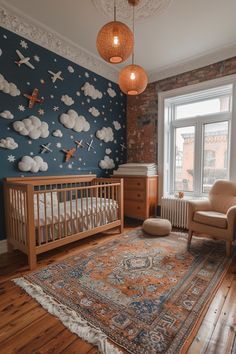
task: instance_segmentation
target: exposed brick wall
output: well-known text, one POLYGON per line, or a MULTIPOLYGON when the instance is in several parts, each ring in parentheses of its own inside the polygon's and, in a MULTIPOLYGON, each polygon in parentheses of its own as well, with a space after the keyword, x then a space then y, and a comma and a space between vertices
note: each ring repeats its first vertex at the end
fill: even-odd
POLYGON ((138 96, 129 96, 127 103, 127 135, 128 157, 128 162, 152 162, 157 161, 157 135, 158 113, 158 93, 162 91, 166 91, 190 85, 236 73, 236 57, 232 58, 201 68, 168 78, 149 84, 144 93, 138 96))

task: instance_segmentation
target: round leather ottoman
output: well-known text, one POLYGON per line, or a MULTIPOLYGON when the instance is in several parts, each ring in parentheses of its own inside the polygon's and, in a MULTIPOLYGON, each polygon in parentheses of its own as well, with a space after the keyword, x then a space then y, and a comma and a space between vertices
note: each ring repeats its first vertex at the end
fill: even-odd
POLYGON ((153 218, 148 218, 150 219, 146 219, 143 224, 143 230, 147 233, 154 236, 167 236, 171 232, 172 226, 169 220, 165 219, 153 218))

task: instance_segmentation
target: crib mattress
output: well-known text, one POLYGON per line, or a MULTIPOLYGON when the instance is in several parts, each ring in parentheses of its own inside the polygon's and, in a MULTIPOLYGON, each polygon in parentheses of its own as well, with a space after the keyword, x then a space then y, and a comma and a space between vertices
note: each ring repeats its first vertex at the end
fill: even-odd
MULTIPOLYGON (((35 202, 34 209, 34 213, 35 227, 38 227, 52 224, 65 222, 70 220, 91 218, 92 217, 100 223, 101 217, 106 219, 106 222, 114 221, 117 217, 117 213, 118 205, 117 201, 111 199, 99 198, 92 197, 90 198, 81 198, 70 201, 63 202, 50 204, 46 204, 46 207, 39 203, 39 209, 35 202)), ((18 220, 20 218, 22 222, 25 222, 24 211, 21 216, 15 210, 18 220)))

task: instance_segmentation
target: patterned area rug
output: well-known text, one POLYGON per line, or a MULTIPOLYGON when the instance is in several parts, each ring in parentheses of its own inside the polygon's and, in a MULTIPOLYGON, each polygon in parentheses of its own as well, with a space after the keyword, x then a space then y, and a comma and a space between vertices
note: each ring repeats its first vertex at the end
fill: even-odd
POLYGON ((225 247, 224 243, 203 239, 193 239, 190 253, 186 250, 187 240, 187 235, 183 233, 172 232, 170 236, 159 238, 151 237, 143 233, 142 229, 137 229, 104 244, 82 252, 77 255, 26 276, 14 281, 27 291, 31 296, 35 298, 50 312, 59 317, 68 328, 93 344, 97 344, 103 353, 116 353, 120 351, 114 348, 107 339, 111 340, 131 353, 141 354, 178 353, 196 328, 196 323, 226 272, 230 262, 225 256, 225 247))

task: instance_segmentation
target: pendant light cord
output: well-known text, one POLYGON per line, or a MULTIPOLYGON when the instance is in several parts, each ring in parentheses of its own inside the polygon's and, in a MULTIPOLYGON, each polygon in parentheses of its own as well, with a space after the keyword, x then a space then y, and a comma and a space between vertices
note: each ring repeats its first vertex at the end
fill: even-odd
POLYGON ((114 0, 114 23, 116 20, 116 0, 114 0))
POLYGON ((134 10, 135 6, 133 4, 133 16, 132 20, 133 22, 132 31, 133 29, 134 44, 132 55, 132 65, 134 65, 134 57, 135 43, 135 27, 134 20, 135 22, 134 10))

